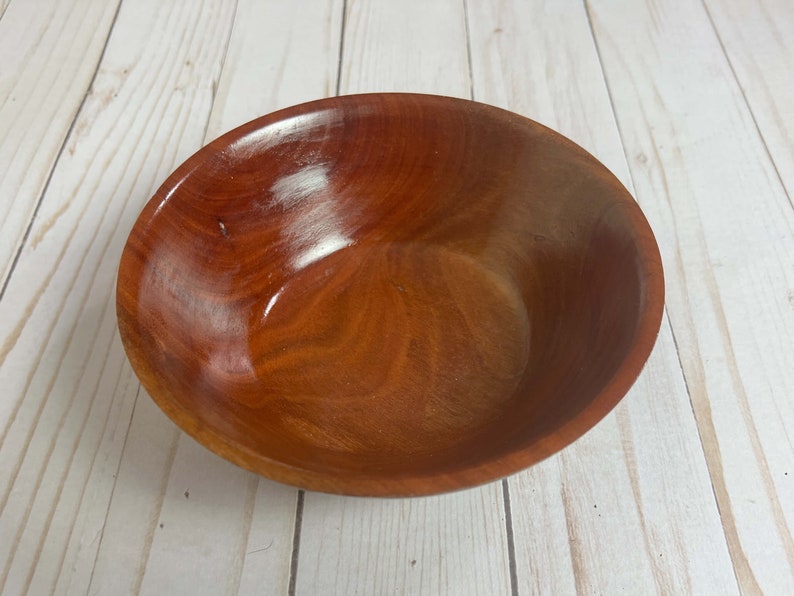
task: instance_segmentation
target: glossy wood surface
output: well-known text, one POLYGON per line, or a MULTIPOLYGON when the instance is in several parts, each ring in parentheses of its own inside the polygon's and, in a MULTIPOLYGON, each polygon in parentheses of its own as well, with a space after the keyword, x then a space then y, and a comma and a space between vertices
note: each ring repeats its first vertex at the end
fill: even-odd
POLYGON ((342 97, 303 104, 253 121, 209 144, 174 172, 146 206, 133 229, 122 257, 117 288, 117 311, 123 343, 137 375, 160 407, 186 431, 227 459, 270 478, 312 489, 346 494, 403 495, 435 493, 487 482, 531 465, 571 443, 604 416, 628 390, 653 346, 663 310, 663 281, 658 249, 641 211, 615 177, 589 154, 557 133, 515 114, 469 101, 425 95, 375 94, 342 97))

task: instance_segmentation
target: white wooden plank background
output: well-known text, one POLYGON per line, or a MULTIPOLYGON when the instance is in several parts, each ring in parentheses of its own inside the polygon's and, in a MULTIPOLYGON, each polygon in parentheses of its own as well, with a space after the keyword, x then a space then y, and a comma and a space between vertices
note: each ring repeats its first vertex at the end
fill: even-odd
POLYGON ((733 560, 740 586, 781 594, 794 585, 794 485, 786 475, 793 461, 794 389, 794 344, 790 341, 794 312, 790 298, 794 280, 794 214, 745 100, 702 4, 658 1, 654 5, 632 4, 618 15, 610 2, 592 2, 591 12, 606 75, 639 200, 658 232, 667 273, 667 305, 733 560))
POLYGON ((6 2, 0 4, 0 53, 4 66, 0 74, 0 195, 4 199, 0 203, 0 286, 5 283, 14 256, 20 246, 52 167, 63 146, 63 142, 95 72, 119 4, 118 0, 100 3, 89 0, 74 0, 62 2, 48 0, 35 3, 15 2, 12 7, 6 2))
POLYGON ((0 594, 341 594, 794 593, 794 211, 794 4, 786 0, 589 0, 403 0, 200 1, 0 0, 0 562, 0 594), (240 471, 182 434, 140 389, 118 342, 112 293, 118 258, 130 226, 146 199, 176 165, 211 138, 262 113, 337 92, 415 91, 473 98, 527 115, 564 133, 595 154, 633 191, 657 234, 667 273, 667 313, 656 348, 636 385, 618 408, 584 438, 554 457, 503 482, 440 497, 396 500, 353 499, 299 491, 240 471))
POLYGON ((788 193, 789 199, 794 195, 794 78, 791 73, 794 66, 794 21, 791 4, 788 0, 748 0, 720 1, 708 0, 706 6, 733 73, 738 80, 740 89, 751 109, 751 116, 758 127, 764 143, 788 193))

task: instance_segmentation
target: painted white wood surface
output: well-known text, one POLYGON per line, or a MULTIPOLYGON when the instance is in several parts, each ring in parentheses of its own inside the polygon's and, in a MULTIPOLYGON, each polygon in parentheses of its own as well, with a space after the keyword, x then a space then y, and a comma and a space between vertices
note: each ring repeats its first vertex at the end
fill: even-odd
POLYGON ((208 140, 264 114, 300 103, 335 95, 339 68, 339 51, 344 0, 297 0, 289 2, 274 0, 239 0, 236 19, 207 132, 208 140))
MULTIPOLYGON (((636 385, 615 411, 572 447, 510 480, 519 593, 614 593, 623 590, 633 593, 735 593, 737 589, 698 434, 668 323, 665 319, 656 348, 636 385)), ((469 24, 475 98, 525 115, 564 133, 598 157, 631 189, 631 181, 583 4, 570 2, 552 3, 538 1, 506 3, 494 1, 469 4, 469 24)))
POLYGON ((368 0, 347 0, 346 22, 340 92, 346 94, 386 91, 429 93, 466 98, 470 97, 464 5, 456 0, 402 0, 398 2, 383 2, 368 0))
MULTIPOLYGON (((180 161, 201 144, 224 49, 232 25, 233 7, 224 2, 167 4, 153 1, 123 5, 90 93, 69 136, 0 307, 3 354, 0 378, 3 389, 0 461, 0 583, 7 593, 45 593, 71 585, 76 593, 86 592, 98 547, 137 388, 117 338, 113 290, 118 257, 135 216, 158 182, 180 161)), ((158 477, 137 477, 139 495, 157 487, 158 477)))
MULTIPOLYGON (((431 498, 400 500, 348 499, 316 493, 307 493, 301 526, 296 595, 327 594, 508 594, 510 590, 509 557, 500 482, 488 486, 431 498)), ((468 98, 469 86, 464 5, 456 0, 428 3, 418 0, 395 3, 353 1, 347 4, 340 93, 353 93, 385 89, 395 91, 433 92, 468 98)))
POLYGON ((783 185, 792 188, 792 7, 785 0, 627 3, 605 0, 579 1, 385 2, 366 0, 123 2, 117 16, 115 2, 0 0, 0 263, 4 276, 23 242, 0 305, 0 593, 310 594, 705 593, 794 592, 794 477, 791 423, 794 418, 794 215, 783 185), (337 92, 398 90, 470 97, 526 114, 567 134, 605 162, 635 192, 658 237, 666 267, 669 315, 648 366, 622 405, 591 433, 559 455, 502 483, 445 496, 408 500, 349 499, 307 492, 296 524, 297 491, 248 474, 216 457, 179 432, 140 390, 117 339, 112 293, 119 252, 140 207, 173 167, 211 138, 262 113, 337 92), (505 497, 510 497, 512 524, 505 524, 505 497), (295 529, 300 547, 293 565, 295 529))
POLYGON ((501 486, 498 482, 486 486, 446 495, 412 499, 361 499, 307 493, 301 532, 296 591, 298 595, 346 594, 355 595, 384 594, 449 595, 468 594, 510 594, 510 583, 501 486))
POLYGON ((747 592, 788 593, 794 591, 794 484, 790 478, 794 451, 791 437, 794 432, 794 360, 792 290, 794 286, 794 214, 756 128, 747 105, 702 4, 658 0, 651 5, 635 2, 616 11, 614 2, 590 2, 591 15, 638 199, 656 230, 667 272, 667 306, 739 584, 747 592))
POLYGON ((789 0, 707 0, 705 4, 746 99, 772 158, 786 188, 790 201, 794 194, 794 4, 789 0))
POLYGON ((44 0, 34 3, 28 2, 0 3, 0 61, 0 183, 0 289, 5 282, 15 255, 23 239, 51 170, 61 149, 69 128, 84 97, 96 68, 120 0, 97 2, 90 0, 72 0, 63 2, 44 0))

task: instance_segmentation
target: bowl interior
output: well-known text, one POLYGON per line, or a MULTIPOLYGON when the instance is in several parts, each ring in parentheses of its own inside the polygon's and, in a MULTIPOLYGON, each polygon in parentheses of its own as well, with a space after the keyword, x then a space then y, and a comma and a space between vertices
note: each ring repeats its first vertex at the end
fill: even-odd
POLYGON ((119 327, 132 364, 152 398, 187 431, 219 453, 248 468, 280 480, 322 490, 369 494, 419 494, 484 482, 534 463, 579 436, 614 406, 636 376, 652 345, 661 312, 661 270, 653 238, 637 206, 616 179, 590 155, 551 130, 502 110, 462 100, 414 95, 372 95, 337 98, 300 106, 254 121, 208 145, 177 170, 146 206, 132 232, 122 258, 118 288, 119 327))

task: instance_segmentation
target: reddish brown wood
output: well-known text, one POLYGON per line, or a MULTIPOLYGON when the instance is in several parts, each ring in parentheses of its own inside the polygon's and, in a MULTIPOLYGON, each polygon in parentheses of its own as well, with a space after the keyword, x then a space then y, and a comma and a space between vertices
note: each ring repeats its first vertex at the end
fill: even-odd
POLYGON ((626 189, 595 158, 559 134, 515 114, 465 100, 409 94, 376 94, 333 98, 289 108, 246 124, 207 145, 172 174, 144 209, 132 231, 121 260, 117 290, 117 310, 121 336, 132 365, 150 395, 177 424, 209 448, 237 464, 271 478, 315 490, 365 495, 413 495, 435 493, 487 482, 534 464, 578 438, 613 408, 634 381, 655 342, 663 307, 663 276, 658 250, 646 220, 626 189))

